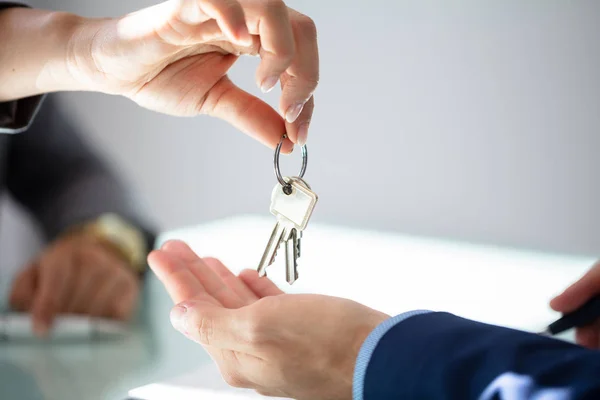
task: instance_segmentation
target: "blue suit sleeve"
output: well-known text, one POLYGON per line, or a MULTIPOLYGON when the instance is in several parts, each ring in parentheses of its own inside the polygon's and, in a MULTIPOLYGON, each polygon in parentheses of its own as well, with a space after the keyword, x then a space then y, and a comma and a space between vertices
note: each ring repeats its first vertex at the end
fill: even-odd
POLYGON ((483 400, 509 399, 514 400, 583 400, 600 399, 600 352, 552 338, 464 319, 448 313, 428 312, 415 312, 387 321, 375 330, 364 343, 356 363, 354 389, 354 400, 416 399, 483 400))
MULTIPOLYGON (((27 130, 32 123, 40 107, 45 95, 38 95, 12 101, 0 102, 0 134, 13 134, 20 133, 27 130)), ((22 2, 0 0, 0 12, 4 9, 14 7, 28 7, 28 5, 22 2)))

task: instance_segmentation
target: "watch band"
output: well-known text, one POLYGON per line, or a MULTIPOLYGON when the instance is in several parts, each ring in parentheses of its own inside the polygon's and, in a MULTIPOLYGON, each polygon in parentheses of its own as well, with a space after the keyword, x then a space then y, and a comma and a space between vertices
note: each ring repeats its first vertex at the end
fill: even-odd
POLYGON ((142 273, 146 268, 146 257, 148 252, 146 240, 142 232, 136 228, 119 216, 113 213, 108 213, 100 216, 94 220, 79 226, 75 231, 82 231, 104 242, 112 248, 122 256, 136 273, 142 273))

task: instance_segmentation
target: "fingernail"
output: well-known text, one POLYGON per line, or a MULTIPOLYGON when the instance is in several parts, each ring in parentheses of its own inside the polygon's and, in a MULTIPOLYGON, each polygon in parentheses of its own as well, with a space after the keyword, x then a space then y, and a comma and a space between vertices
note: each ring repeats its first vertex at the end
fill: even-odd
POLYGON ((170 320, 174 328, 182 333, 187 334, 185 326, 185 315, 187 311, 187 307, 183 305, 178 305, 172 309, 170 315, 170 320))
POLYGON ((297 135, 297 143, 299 146, 303 146, 306 144, 308 132, 308 123, 304 123, 299 127, 297 135))
POLYGON ((271 91, 275 86, 279 79, 276 75, 271 77, 267 78, 262 82, 261 86, 261 90, 263 93, 267 93, 271 91))
POLYGON ((298 117, 302 111, 303 107, 304 107, 304 103, 297 103, 297 104, 290 106, 287 111, 285 117, 288 123, 293 123, 298 117))

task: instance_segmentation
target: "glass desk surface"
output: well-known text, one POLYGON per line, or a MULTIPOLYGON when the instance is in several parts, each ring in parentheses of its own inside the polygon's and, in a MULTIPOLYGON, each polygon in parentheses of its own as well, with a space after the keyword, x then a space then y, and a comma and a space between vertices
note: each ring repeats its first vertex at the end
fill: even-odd
MULTIPOLYGON (((549 299, 590 267, 594 260, 589 257, 562 256, 406 236, 392 233, 372 232, 321 225, 311 222, 303 238, 299 280, 291 287, 284 283, 284 271, 281 259, 269 271, 269 277, 288 292, 320 293, 350 298, 392 315, 414 309, 443 310, 477 320, 528 330, 540 330, 558 316, 547 308, 549 299)), ((112 341, 69 343, 28 343, 0 342, 0 400, 93 400, 98 399, 125 400, 130 389, 185 374, 212 361, 202 348, 173 329, 169 321, 169 313, 173 304, 160 283, 150 272, 146 280, 139 312, 127 338, 112 341)), ((254 268, 261 255, 275 220, 268 217, 241 216, 165 233, 157 240, 157 246, 170 237, 187 241, 200 256, 217 256, 235 272, 247 267, 254 268)))
POLYGON ((212 361, 200 346, 188 340, 172 328, 169 322, 169 314, 172 304, 162 286, 154 276, 149 275, 143 291, 143 303, 131 327, 131 332, 124 338, 93 341, 87 340, 65 343, 59 341, 37 342, 0 342, 0 399, 5 400, 61 400, 90 399, 125 400, 130 389, 184 373, 201 365, 212 361))

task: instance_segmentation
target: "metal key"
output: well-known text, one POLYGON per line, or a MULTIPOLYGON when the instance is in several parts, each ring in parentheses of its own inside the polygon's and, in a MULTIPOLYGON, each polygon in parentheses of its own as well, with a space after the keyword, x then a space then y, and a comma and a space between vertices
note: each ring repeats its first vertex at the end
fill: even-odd
POLYGON ((306 227, 316 204, 318 197, 304 180, 298 177, 285 178, 286 187, 278 183, 272 191, 270 212, 277 217, 277 221, 262 257, 258 269, 259 276, 266 276, 266 270, 275 260, 278 248, 283 244, 285 245, 286 259, 286 279, 291 285, 298 279, 297 260, 300 255, 300 241, 303 231, 306 227))
POLYGON ((297 263, 297 253, 295 249, 298 244, 298 237, 297 239, 298 232, 295 228, 291 228, 290 232, 290 236, 285 243, 286 249, 285 253, 286 271, 286 280, 290 285, 294 283, 298 278, 297 263))

